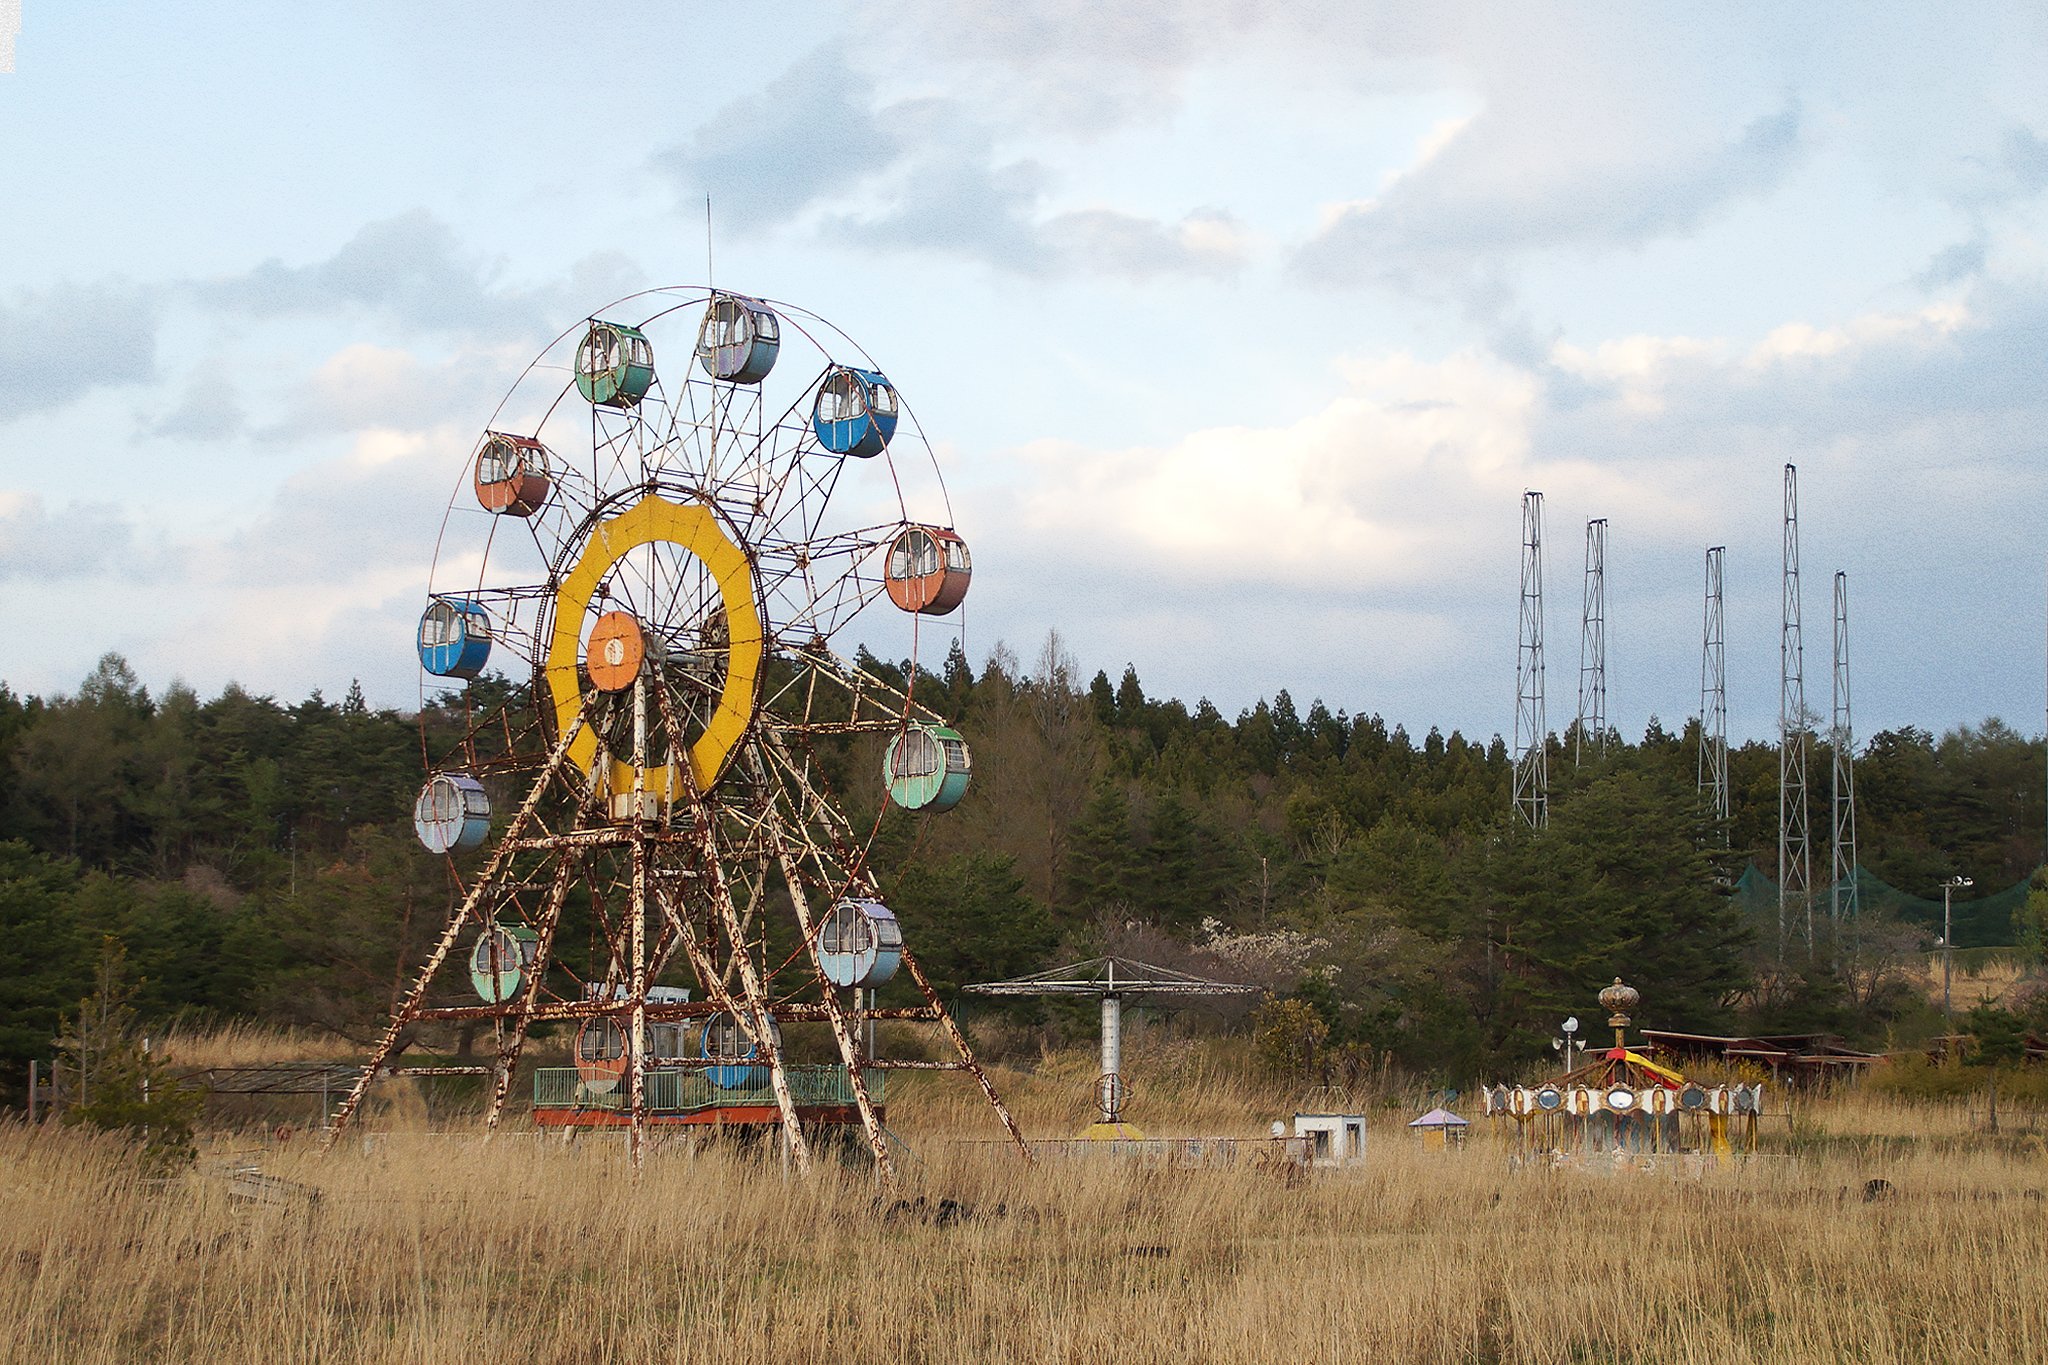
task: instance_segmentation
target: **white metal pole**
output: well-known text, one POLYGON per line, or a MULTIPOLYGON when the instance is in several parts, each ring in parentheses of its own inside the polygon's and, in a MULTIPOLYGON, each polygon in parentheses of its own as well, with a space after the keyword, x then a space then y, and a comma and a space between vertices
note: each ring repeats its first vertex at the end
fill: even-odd
POLYGON ((1101 1000, 1101 1063, 1103 1079, 1099 1083, 1098 1101, 1103 1122, 1117 1122, 1121 1116, 1118 1097, 1121 1062, 1121 996, 1106 993, 1101 1000))
POLYGON ((1944 883, 1943 992, 1945 1027, 1952 1033, 1951 980, 1952 945, 1951 900, 1954 882, 1944 883))

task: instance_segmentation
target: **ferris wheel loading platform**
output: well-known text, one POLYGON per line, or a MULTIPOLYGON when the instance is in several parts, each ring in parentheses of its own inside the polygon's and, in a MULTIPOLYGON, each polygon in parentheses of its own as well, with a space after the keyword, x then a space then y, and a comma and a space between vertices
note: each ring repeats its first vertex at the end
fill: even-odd
MULTIPOLYGON (((654 1068, 645 1073, 644 1123, 711 1126, 780 1123, 781 1119, 768 1065, 728 1065, 702 1068, 654 1068)), ((630 1106, 624 1086, 601 1092, 588 1086, 577 1068, 541 1068, 534 1073, 533 1120, 540 1127, 611 1127, 631 1124, 630 1106)), ((786 1065, 784 1070, 799 1120, 807 1124, 859 1124, 861 1120, 849 1070, 842 1065, 786 1065)), ((863 1067, 862 1076, 879 1120, 885 1116, 885 1070, 863 1067)))

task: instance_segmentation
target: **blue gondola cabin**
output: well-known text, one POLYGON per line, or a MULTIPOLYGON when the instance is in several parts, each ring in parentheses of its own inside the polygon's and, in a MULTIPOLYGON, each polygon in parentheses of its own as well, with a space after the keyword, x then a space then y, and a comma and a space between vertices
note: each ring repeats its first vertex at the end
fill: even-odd
POLYGON ((759 383, 771 372, 779 351, 779 318, 765 303, 742 296, 715 294, 705 313, 696 348, 701 368, 713 378, 739 384, 759 383))
MULTIPOLYGON (((707 1059, 753 1062, 764 1057, 764 1050, 759 1042, 752 1038, 731 1014, 720 1013, 706 1020, 701 1037, 701 1055, 707 1059)), ((725 1065, 706 1068, 705 1073, 711 1084, 719 1089, 732 1090, 760 1087, 766 1083, 769 1069, 766 1065, 725 1065)), ((779 1051, 781 1043, 780 1025, 771 1019, 769 1026, 773 1041, 779 1051)))
POLYGON ((488 616, 481 604, 463 598, 437 597, 432 601, 420 620, 417 635, 417 648, 422 667, 434 676, 474 679, 482 673, 490 653, 492 637, 488 616))
POLYGON ((654 378, 651 344, 640 330, 611 322, 593 321, 577 350, 575 362, 576 380, 580 393, 593 404, 630 410, 647 395, 654 378))
POLYGON ((894 389, 881 373, 837 365, 822 381, 814 407, 813 426, 818 442, 829 452, 861 458, 873 458, 886 448, 895 431, 898 418, 898 400, 894 389))

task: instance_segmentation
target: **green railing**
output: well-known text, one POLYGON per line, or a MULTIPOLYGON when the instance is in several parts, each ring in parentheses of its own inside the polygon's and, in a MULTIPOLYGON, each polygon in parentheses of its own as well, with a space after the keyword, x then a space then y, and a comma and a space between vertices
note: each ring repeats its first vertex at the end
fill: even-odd
MULTIPOLYGON (((645 1076, 647 1111, 658 1113, 687 1113, 717 1106, 773 1106, 776 1102, 766 1066, 712 1068, 722 1078, 741 1082, 733 1086, 717 1086, 705 1069, 652 1069, 645 1076)), ((607 1093, 592 1092, 583 1085, 575 1068, 542 1068, 534 1073, 534 1107, 618 1110, 626 1104, 625 1084, 607 1093)), ((854 1104, 855 1099, 847 1068, 833 1065, 797 1065, 784 1068, 793 1099, 798 1106, 854 1104)), ((884 1104, 885 1071, 865 1070, 864 1078, 872 1102, 884 1104)))

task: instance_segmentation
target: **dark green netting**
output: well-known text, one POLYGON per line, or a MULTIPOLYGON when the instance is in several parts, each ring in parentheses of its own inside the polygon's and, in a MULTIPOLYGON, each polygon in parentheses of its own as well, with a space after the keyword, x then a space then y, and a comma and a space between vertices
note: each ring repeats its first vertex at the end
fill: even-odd
MULTIPOLYGON (((1957 895, 1951 907, 1955 946, 1959 948, 2002 946, 2017 944, 2032 877, 2001 890, 1967 900, 1957 895)), ((1854 883, 1861 913, 1867 917, 1887 916, 1924 927, 1939 936, 1943 917, 1943 901, 1914 896, 1888 884, 1860 864, 1855 868, 1854 883)), ((1733 898, 1755 924, 1774 926, 1778 908, 1778 883, 1751 864, 1736 884, 1733 898)), ((1816 889, 1813 906, 1816 920, 1831 913, 1833 885, 1816 889)), ((1849 882, 1842 883, 1846 907, 1849 882)))

